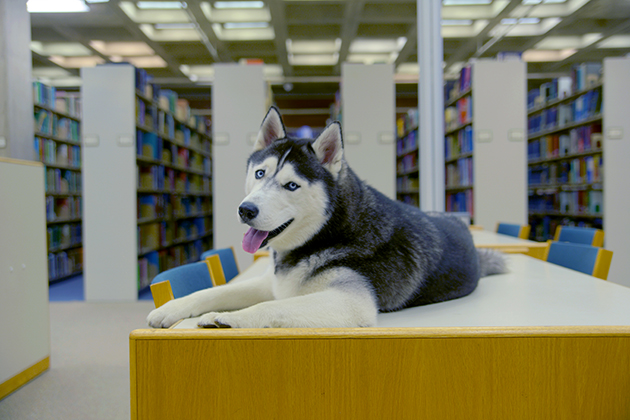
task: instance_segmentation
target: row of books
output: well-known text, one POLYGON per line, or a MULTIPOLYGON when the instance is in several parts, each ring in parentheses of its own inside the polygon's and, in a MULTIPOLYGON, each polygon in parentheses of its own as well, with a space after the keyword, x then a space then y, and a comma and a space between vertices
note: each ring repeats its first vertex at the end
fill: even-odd
POLYGON ((474 216, 473 195, 473 190, 467 190, 462 192, 452 193, 447 193, 445 201, 445 208, 447 212, 468 212, 471 216, 474 216))
POLYGON ((170 217, 174 216, 179 217, 189 216, 211 211, 212 205, 210 197, 196 196, 172 196, 168 194, 140 194, 137 201, 138 209, 138 218, 157 218, 170 217))
POLYGON ((415 192, 419 190, 419 177, 403 176, 397 178, 397 191, 402 192, 415 192))
POLYGON ((210 178, 203 176, 177 171, 173 169, 158 165, 137 165, 137 172, 138 188, 145 189, 156 189, 160 190, 165 189, 172 192, 185 193, 209 193, 211 190, 211 185, 210 178))
POLYGON ((187 219, 175 221, 148 223, 137 226, 138 242, 138 251, 142 253, 157 249, 161 247, 166 247, 171 246, 175 242, 190 240, 211 230, 211 221, 209 217, 200 217, 192 219, 187 219))
POLYGON ((463 92, 471 88, 472 84, 472 65, 467 65, 460 70, 460 74, 458 80, 449 80, 445 82, 444 91, 444 99, 445 103, 451 100, 462 92, 463 92))
POLYGON ((448 160, 456 157, 460 155, 473 152, 474 143, 473 140, 473 131, 472 126, 467 126, 462 130, 460 130, 453 134, 446 136, 445 143, 445 158, 448 160))
POLYGON ((149 253, 138 259, 138 290, 148 286, 153 279, 158 273, 181 265, 198 261, 202 253, 212 247, 211 238, 207 237, 163 250, 149 253))
POLYGON ((534 88, 528 92, 528 110, 543 106, 547 103, 555 100, 562 99, 571 95, 573 82, 570 77, 562 77, 551 80, 553 81, 541 84, 539 88, 534 88))
POLYGON ((554 238, 555 232, 558 226, 572 226, 602 229, 602 223, 601 219, 578 220, 572 219, 560 219, 556 217, 544 216, 542 217, 534 217, 530 218, 529 222, 534 239, 541 241, 545 241, 554 238))
POLYGON ((33 104, 39 104, 46 107, 54 108, 55 104, 56 96, 56 88, 49 86, 37 81, 32 82, 33 92, 33 104))
POLYGON ((47 229, 48 248, 51 249, 81 244, 82 240, 82 223, 74 223, 72 224, 64 224, 50 225, 47 229))
POLYGON ((417 129, 412 131, 408 132, 408 134, 402 137, 398 138, 397 143, 397 157, 407 153, 418 150, 418 133, 417 129))
POLYGON ((408 110, 406 114, 402 117, 400 117, 396 120, 397 132, 397 137, 402 137, 411 130, 416 129, 419 125, 419 113, 417 108, 413 108, 408 110))
POLYGON ((567 191, 549 192, 539 195, 533 195, 529 197, 528 206, 530 212, 547 213, 556 213, 560 215, 569 215, 571 216, 579 214, 588 215, 601 215, 603 212, 603 192, 598 190, 581 190, 579 191, 567 191))
POLYGON ((574 93, 581 90, 588 89, 600 83, 601 83, 603 74, 602 72, 603 68, 601 63, 595 62, 589 62, 587 63, 583 63, 572 66, 570 75, 572 82, 572 89, 574 93))
POLYGON ((471 122, 473 115, 472 100, 472 96, 467 96, 457 101, 455 106, 450 106, 445 109, 445 131, 449 131, 457 128, 462 125, 471 122))
POLYGON ((35 133, 39 133, 59 138, 63 140, 71 141, 79 143, 80 135, 80 131, 79 122, 71 119, 59 116, 45 109, 34 109, 34 127, 35 133))
POLYGON ((82 270, 83 262, 83 253, 82 249, 75 249, 57 253, 48 253, 48 263, 49 277, 51 280, 55 280, 75 274, 82 270))
POLYGON ((398 197, 398 201, 411 205, 415 207, 419 207, 419 195, 417 194, 407 194, 398 197))
POLYGON ((570 102, 542 110, 541 112, 531 115, 528 119, 528 126, 529 134, 531 135, 541 131, 550 130, 563 127, 570 124, 583 121, 600 115, 602 111, 602 101, 600 89, 595 89, 589 91, 570 102))
POLYGON ((65 144, 59 144, 53 140, 44 139, 39 137, 34 137, 34 156, 36 160, 46 163, 67 166, 75 168, 80 168, 81 164, 81 151, 79 146, 72 146, 65 144))
POLYGON ((588 125, 582 126, 570 130, 568 133, 543 136, 539 138, 532 140, 528 143, 528 160, 547 159, 568 156, 572 154, 589 152, 593 150, 597 151, 601 150, 603 140, 602 131, 602 127, 600 123, 596 123, 588 125))
POLYGON ((473 185, 473 160, 470 156, 469 158, 461 158, 454 162, 446 165, 446 187, 470 186, 473 185))
POLYGON ((52 222, 59 220, 73 219, 80 218, 82 214, 82 197, 62 197, 46 196, 46 209, 47 221, 52 222))
POLYGON ((410 171, 414 171, 418 170, 418 154, 413 153, 402 156, 404 157, 398 160, 397 165, 397 174, 407 173, 410 171))
POLYGON ((45 189, 46 193, 80 193, 82 189, 82 180, 81 173, 76 171, 50 168, 46 168, 45 189))
POLYGON ((54 109, 59 112, 61 112, 72 116, 78 119, 82 118, 82 105, 81 98, 79 93, 71 92, 67 92, 57 91, 56 94, 55 105, 54 109))
POLYGON ((569 160, 538 165, 533 165, 528 168, 528 184, 533 186, 544 185, 599 183, 603 181, 603 160, 601 155, 581 157, 569 160))

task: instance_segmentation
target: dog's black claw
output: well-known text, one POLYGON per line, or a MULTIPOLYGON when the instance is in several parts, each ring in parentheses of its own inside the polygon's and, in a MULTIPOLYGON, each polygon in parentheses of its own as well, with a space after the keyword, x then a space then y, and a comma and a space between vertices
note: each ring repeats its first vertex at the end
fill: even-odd
POLYGON ((200 327, 205 328, 218 328, 218 326, 214 324, 209 324, 207 325, 199 325, 200 327))
POLYGON ((227 324, 222 323, 219 321, 215 320, 214 323, 218 328, 231 328, 231 326, 227 324))

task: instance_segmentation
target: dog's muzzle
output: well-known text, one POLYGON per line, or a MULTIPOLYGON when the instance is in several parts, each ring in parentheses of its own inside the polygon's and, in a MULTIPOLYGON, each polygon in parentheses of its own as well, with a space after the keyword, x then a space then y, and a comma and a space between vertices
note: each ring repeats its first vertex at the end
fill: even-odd
POLYGON ((238 209, 238 213, 241 219, 245 224, 256 218, 259 213, 259 210, 257 206, 250 202, 245 202, 240 205, 238 209))

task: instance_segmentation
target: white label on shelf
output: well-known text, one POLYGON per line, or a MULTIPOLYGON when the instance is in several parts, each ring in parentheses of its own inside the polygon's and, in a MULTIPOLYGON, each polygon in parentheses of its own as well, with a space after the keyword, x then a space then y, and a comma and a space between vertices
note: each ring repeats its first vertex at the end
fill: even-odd
POLYGON ((99 144, 99 136, 97 135, 90 135, 86 134, 83 138, 83 143, 85 147, 97 147, 99 144))
POLYGON ((361 141, 361 136, 360 132, 349 132, 347 133, 346 133, 343 139, 345 143, 352 144, 359 144, 361 141))
POLYGON ((248 140, 249 144, 253 146, 257 140, 258 136, 258 133, 249 133, 248 136, 248 140))
POLYGON ((215 133, 213 140, 214 145, 225 145, 229 144, 229 137, 230 137, 228 133, 223 132, 221 133, 215 133))
POLYGON ((118 145, 122 147, 130 147, 134 146, 134 141, 133 136, 125 135, 119 135, 118 138, 118 145))
POLYGON ((607 138, 610 140, 621 140, 623 137, 623 128, 621 127, 612 127, 607 129, 607 138))
POLYGON ((524 141, 525 136, 524 131, 523 129, 511 129, 509 130, 508 131, 508 139, 509 141, 520 142, 524 141))
POLYGON ((493 137, 492 132, 493 131, 485 129, 483 130, 476 130, 475 137, 476 137, 476 141, 480 143, 486 143, 491 142, 493 137))
POLYGON ((6 138, 4 137, 0 137, 0 148, 6 148, 7 144, 6 138))
POLYGON ((378 141, 383 144, 393 144, 395 140, 395 137, 393 133, 389 132, 380 132, 378 136, 378 141))

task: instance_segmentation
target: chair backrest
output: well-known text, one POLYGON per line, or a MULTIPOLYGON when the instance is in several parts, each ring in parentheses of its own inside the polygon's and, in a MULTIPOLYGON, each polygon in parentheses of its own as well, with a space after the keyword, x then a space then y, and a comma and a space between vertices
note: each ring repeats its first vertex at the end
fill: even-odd
POLYGON ((517 224, 499 223, 497 227, 497 233, 512 236, 523 239, 528 239, 530 231, 530 226, 528 225, 522 226, 517 224))
POLYGON ((197 291, 208 288, 213 286, 208 265, 205 261, 187 264, 164 271, 155 276, 151 283, 151 286, 169 280, 173 297, 176 298, 182 297, 197 291))
POLYGON ((554 238, 555 241, 576 243, 581 244, 589 245, 602 248, 604 239, 604 231, 599 229, 593 228, 580 227, 558 226, 555 233, 554 238))
POLYGON ((226 282, 229 281, 237 275, 238 275, 240 271, 238 265, 235 253, 233 247, 226 247, 228 248, 217 249, 213 249, 205 252, 201 255, 201 259, 203 260, 212 255, 219 255, 226 282))
POLYGON ((570 242, 551 242, 548 247, 544 260, 550 262, 606 280, 609 270, 612 258, 612 251, 607 250, 589 245, 569 243, 570 242))

